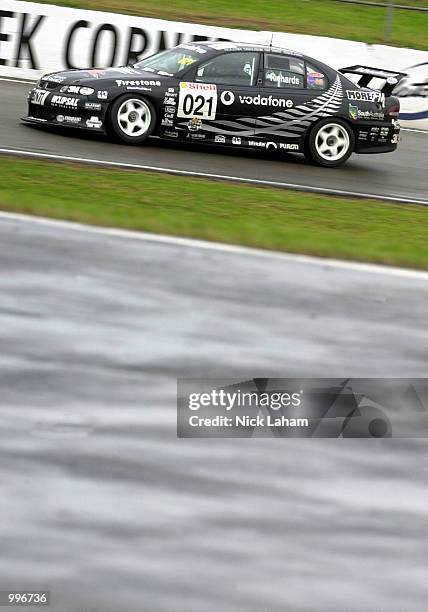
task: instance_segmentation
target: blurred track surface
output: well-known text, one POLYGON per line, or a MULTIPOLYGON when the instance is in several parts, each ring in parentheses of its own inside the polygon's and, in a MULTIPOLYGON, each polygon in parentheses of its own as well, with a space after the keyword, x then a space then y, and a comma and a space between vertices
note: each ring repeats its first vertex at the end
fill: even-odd
POLYGON ((139 164, 159 168, 206 173, 244 178, 295 184, 310 188, 334 189, 360 193, 414 199, 427 202, 428 196, 426 165, 428 154, 428 135, 420 133, 406 131, 402 133, 403 140, 397 152, 383 155, 356 155, 341 169, 324 169, 308 165, 300 155, 289 155, 282 159, 277 156, 234 149, 221 152, 211 147, 179 145, 154 139, 144 147, 129 147, 107 142, 98 135, 88 134, 73 130, 64 130, 60 133, 26 126, 20 123, 19 118, 26 114, 26 95, 30 85, 0 81, 0 147, 47 154, 71 156, 93 160, 121 162, 127 164, 139 164))
POLYGON ((426 376, 428 333, 426 322, 427 278, 385 274, 255 255, 211 251, 4 218, 0 223, 1 286, 1 462, 1 589, 52 588, 52 612, 356 612, 363 610, 386 612, 426 612, 428 589, 426 577, 428 445, 424 440, 177 440, 175 429, 176 376, 426 376))

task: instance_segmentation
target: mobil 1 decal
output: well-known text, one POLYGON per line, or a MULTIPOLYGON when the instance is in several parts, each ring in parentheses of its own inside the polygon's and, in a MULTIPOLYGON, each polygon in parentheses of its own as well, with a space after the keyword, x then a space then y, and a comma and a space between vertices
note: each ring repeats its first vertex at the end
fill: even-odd
POLYGON ((196 83, 188 82, 181 82, 180 87, 177 116, 180 118, 198 118, 208 120, 214 120, 216 116, 217 104, 218 97, 217 92, 217 86, 213 84, 196 83))

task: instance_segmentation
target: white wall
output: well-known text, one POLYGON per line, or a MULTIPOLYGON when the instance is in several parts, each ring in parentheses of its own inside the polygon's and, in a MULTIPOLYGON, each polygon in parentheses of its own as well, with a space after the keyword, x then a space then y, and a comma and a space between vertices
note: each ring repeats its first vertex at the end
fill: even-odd
MULTIPOLYGON (((169 48, 181 42, 208 38, 241 41, 268 42, 271 37, 271 33, 250 31, 176 22, 102 12, 81 10, 17 0, 0 0, 0 76, 35 79, 44 73, 72 67, 81 68, 93 66, 122 65, 127 64, 130 53, 137 53, 139 58, 152 54, 163 48, 169 48)), ((415 128, 428 129, 428 52, 348 41, 331 38, 282 33, 274 33, 273 43, 303 52, 337 68, 358 64, 406 72, 410 75, 399 87, 402 110, 402 121, 415 128)))

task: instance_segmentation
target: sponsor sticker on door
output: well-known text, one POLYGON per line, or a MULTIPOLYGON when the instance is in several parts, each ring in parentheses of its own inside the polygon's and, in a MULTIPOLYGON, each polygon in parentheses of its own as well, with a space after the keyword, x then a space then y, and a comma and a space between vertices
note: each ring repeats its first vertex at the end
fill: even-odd
POLYGON ((185 82, 180 82, 180 88, 177 117, 182 118, 198 118, 206 120, 214 120, 216 117, 217 103, 218 99, 217 86, 213 84, 209 84, 185 82))

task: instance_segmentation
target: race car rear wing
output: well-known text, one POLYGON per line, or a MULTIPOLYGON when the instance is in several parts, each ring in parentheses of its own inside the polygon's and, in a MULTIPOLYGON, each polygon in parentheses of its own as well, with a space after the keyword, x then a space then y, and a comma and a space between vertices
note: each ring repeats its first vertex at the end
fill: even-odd
POLYGON ((380 91, 386 95, 384 96, 391 96, 394 89, 401 80, 407 76, 407 74, 399 72, 380 69, 357 65, 346 68, 342 68, 338 71, 345 75, 356 75, 360 77, 357 81, 358 86, 372 89, 380 91), (383 82, 379 87, 379 81, 383 82))

